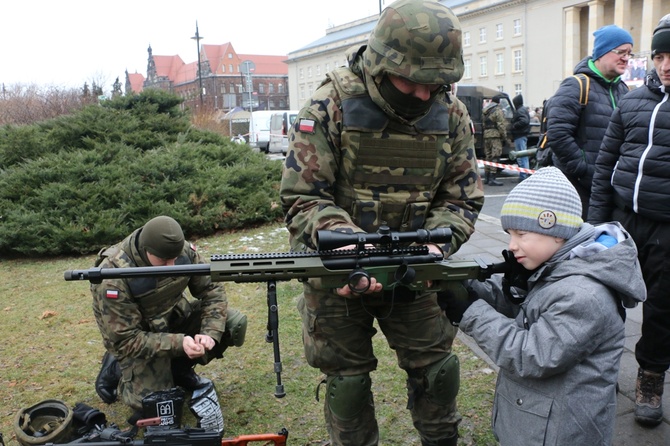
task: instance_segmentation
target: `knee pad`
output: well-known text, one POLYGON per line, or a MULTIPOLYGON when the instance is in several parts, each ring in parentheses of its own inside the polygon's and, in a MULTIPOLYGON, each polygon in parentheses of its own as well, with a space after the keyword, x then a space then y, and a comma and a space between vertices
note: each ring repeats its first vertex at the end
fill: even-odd
POLYGON ((370 404, 371 396, 371 381, 369 373, 350 376, 328 376, 326 380, 326 395, 328 407, 333 414, 339 418, 344 419, 350 419, 355 417, 362 411, 365 406, 370 404))
POLYGON ((247 317, 238 310, 229 308, 228 307, 226 325, 225 331, 227 332, 225 342, 227 346, 242 346, 245 340, 247 325, 247 317))
POLYGON ((434 363, 425 368, 424 389, 426 396, 434 403, 440 405, 445 405, 451 403, 456 397, 458 393, 460 385, 460 366, 458 358, 455 354, 451 353, 441 360, 434 363))

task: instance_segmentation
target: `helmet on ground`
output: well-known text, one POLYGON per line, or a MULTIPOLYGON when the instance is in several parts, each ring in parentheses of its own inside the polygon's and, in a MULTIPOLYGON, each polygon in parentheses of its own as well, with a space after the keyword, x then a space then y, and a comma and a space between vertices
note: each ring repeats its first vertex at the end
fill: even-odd
POLYGON ((42 445, 48 443, 66 443, 71 440, 72 430, 73 411, 62 401, 58 400, 44 400, 36 405, 20 410, 15 417, 13 426, 16 436, 18 442, 24 446, 42 445))
POLYGON ((451 9, 434 0, 398 0, 385 8, 370 36, 363 55, 365 66, 372 76, 388 73, 402 77, 416 83, 445 85, 457 82, 461 79, 464 69, 462 50, 462 30, 460 22, 451 9))

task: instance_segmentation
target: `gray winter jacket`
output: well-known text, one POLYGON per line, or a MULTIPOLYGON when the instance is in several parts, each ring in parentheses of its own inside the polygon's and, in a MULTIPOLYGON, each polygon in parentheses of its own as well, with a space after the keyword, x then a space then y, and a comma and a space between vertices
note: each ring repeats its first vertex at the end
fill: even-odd
POLYGON ((513 305, 503 295, 501 287, 502 278, 498 275, 484 283, 474 281, 472 285, 482 299, 476 300, 464 314, 460 327, 466 334, 470 335, 500 368, 493 407, 492 422, 493 431, 502 446, 577 445, 611 445, 616 412, 616 384, 624 340, 624 324, 619 312, 622 305, 629 308, 646 299, 646 292, 633 240, 618 222, 595 227, 587 224, 530 277, 528 294, 521 305, 513 305), (619 242, 609 248, 594 240, 603 233, 613 236, 619 242))

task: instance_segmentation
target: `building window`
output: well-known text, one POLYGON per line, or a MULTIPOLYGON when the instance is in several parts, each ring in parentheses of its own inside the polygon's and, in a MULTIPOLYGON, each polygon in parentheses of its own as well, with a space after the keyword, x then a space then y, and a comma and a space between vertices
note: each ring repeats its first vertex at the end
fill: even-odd
POLYGON ((470 46, 470 33, 469 31, 465 31, 463 34, 463 46, 466 47, 470 46))
POLYGON ((500 85, 495 88, 500 92, 504 92, 504 86, 500 85))
POLYGON ((520 19, 516 19, 513 21, 514 35, 516 36, 521 35, 522 30, 521 29, 521 21, 520 19))
POLYGON ((263 83, 259 83, 258 86, 258 93, 260 94, 264 94, 265 92, 265 84, 263 83))
POLYGON ((233 83, 229 83, 229 93, 235 93, 235 89, 233 88, 235 87, 233 83))
POLYGON ((325 71, 326 73, 330 72, 330 65, 331 64, 327 63, 325 65, 325 71))
POLYGON ((486 43, 486 28, 480 28, 479 31, 479 43, 486 43))
POLYGON ((237 86, 238 90, 238 94, 239 92, 240 94, 244 92, 243 86, 242 84, 238 84, 237 86))
POLYGON ((482 76, 483 77, 488 75, 487 68, 487 57, 485 56, 480 56, 479 60, 480 64, 480 76, 482 76))
POLYGON ((278 83, 278 93, 280 94, 284 94, 284 84, 282 83, 278 83))
POLYGON ((303 101, 306 99, 305 94, 304 85, 301 85, 300 88, 300 100, 303 101))
POLYGON ((303 68, 300 68, 299 71, 299 79, 304 79, 304 73, 303 68))
POLYGON ((522 84, 516 83, 514 86, 515 95, 519 95, 522 94, 522 84))
POLYGON ((321 65, 317 65, 316 68, 316 75, 319 76, 321 75, 321 65))
POLYGON ((233 73, 234 72, 233 65, 234 64, 229 64, 228 68, 230 73, 233 73))
POLYGON ((496 25, 496 39, 499 40, 503 38, 503 24, 501 23, 497 24, 496 25))
POLYGON ((274 92, 274 85, 273 83, 269 83, 268 86, 268 92, 269 94, 273 94, 274 92))
POLYGON ((515 72, 519 72, 523 70, 522 61, 522 51, 520 50, 514 50, 514 70, 515 72))
POLYGON ((220 92, 221 94, 225 94, 226 92, 226 86, 225 84, 221 84, 220 87, 220 92))
POLYGON ((311 66, 307 68, 307 77, 310 78, 312 77, 312 68, 311 66))
POLYGON ((228 53, 228 55, 227 53, 228 59, 232 59, 233 57, 232 53, 228 53))
POLYGON ((504 74, 504 54, 502 53, 496 53, 496 74, 501 75, 499 74, 504 74))
POLYGON ((472 77, 471 70, 471 60, 469 59, 464 59, 464 76, 462 77, 469 79, 472 77))

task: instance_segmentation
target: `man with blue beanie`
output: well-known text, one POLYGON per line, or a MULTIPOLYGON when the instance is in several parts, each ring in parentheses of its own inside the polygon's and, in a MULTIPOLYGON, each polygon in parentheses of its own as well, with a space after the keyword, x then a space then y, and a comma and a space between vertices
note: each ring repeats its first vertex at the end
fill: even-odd
POLYGON ((582 203, 582 219, 586 219, 596 158, 613 110, 619 101, 629 90, 621 78, 627 67, 629 59, 633 57, 633 39, 629 32, 615 25, 607 25, 593 32, 594 42, 592 55, 584 58, 576 65, 573 76, 566 77, 550 101, 551 105, 548 109, 547 138, 553 154, 552 159, 553 165, 560 169, 577 190, 582 203), (588 93, 585 103, 580 101, 580 92, 584 88, 588 93))

